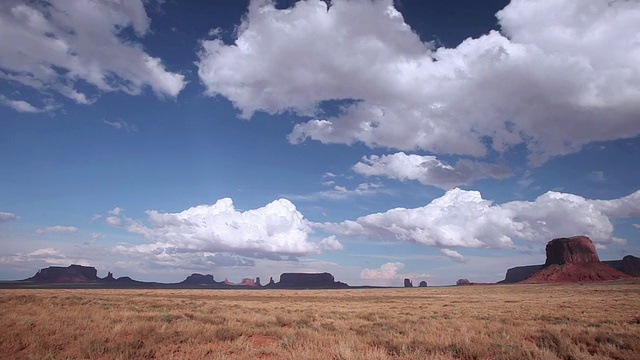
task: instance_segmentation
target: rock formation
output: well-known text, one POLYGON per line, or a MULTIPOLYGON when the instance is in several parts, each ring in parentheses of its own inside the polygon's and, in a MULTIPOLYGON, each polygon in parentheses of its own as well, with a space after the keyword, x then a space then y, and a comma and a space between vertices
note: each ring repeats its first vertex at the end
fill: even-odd
POLYGON ((632 255, 626 255, 623 259, 619 260, 609 261, 603 261, 607 264, 618 270, 619 270, 628 274, 637 276, 640 275, 640 258, 636 257, 632 255))
POLYGON ((600 262, 600 260, 593 243, 587 236, 576 236, 575 237, 565 238, 559 238, 551 240, 546 246, 546 258, 545 267, 554 264, 562 265, 568 263, 578 264, 587 263, 595 263, 600 262))
POLYGON ((546 246, 546 252, 547 258, 544 266, 534 272, 520 283, 572 282, 589 282, 613 280, 631 276, 600 261, 593 242, 587 237, 583 236, 575 236, 577 237, 552 239, 546 246))
POLYGON ((404 287, 413 287, 412 281, 410 279, 406 278, 404 280, 404 287))
POLYGON ((457 279, 456 285, 459 286, 469 285, 471 284, 469 280, 467 279, 459 279, 458 281, 457 279))
POLYGON ((93 267, 78 265, 71 265, 68 267, 53 266, 39 270, 33 277, 23 280, 40 283, 93 283, 102 281, 97 275, 97 270, 93 267))
POLYGON ((268 287, 276 288, 297 289, 301 289, 314 288, 318 289, 341 288, 348 288, 347 284, 335 281, 334 277, 329 273, 283 273, 280 277, 279 283, 269 284, 268 287))
POLYGON ((251 278, 243 278, 239 285, 244 286, 253 286, 251 287, 257 286, 256 282, 251 278))
POLYGON ((640 258, 630 255, 626 255, 622 260, 623 265, 623 269, 622 271, 628 274, 633 275, 640 275, 640 258))
POLYGON ((422 280, 419 284, 419 287, 427 287, 427 282, 423 280, 423 282, 422 280))
POLYGON ((219 283, 215 281, 213 275, 207 274, 208 275, 197 274, 199 273, 195 273, 190 275, 179 284, 190 285, 215 285, 219 284, 219 283))
POLYGON ((104 282, 111 283, 111 282, 115 282, 117 280, 113 277, 113 273, 112 272, 108 272, 107 276, 101 280, 104 282))
POLYGON ((545 265, 529 265, 527 266, 520 266, 508 269, 504 280, 503 280, 498 283, 516 283, 525 280, 535 272, 541 269, 545 265))

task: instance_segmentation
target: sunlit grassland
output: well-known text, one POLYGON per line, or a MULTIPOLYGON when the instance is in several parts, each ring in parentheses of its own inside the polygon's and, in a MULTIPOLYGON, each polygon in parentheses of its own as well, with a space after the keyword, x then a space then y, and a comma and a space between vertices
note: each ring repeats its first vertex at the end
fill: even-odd
POLYGON ((318 290, 254 290, 84 289, 20 289, 0 290, 0 358, 5 359, 239 359, 271 358, 278 359, 640 359, 640 284, 626 283, 581 285, 510 285, 382 289, 318 290))

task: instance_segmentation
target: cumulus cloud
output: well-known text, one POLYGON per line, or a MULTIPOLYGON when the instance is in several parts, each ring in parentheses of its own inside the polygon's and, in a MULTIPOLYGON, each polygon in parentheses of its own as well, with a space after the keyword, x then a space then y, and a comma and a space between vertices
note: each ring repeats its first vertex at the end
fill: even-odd
POLYGON ((640 8, 635 1, 514 0, 497 14, 500 30, 466 40, 455 48, 436 47, 419 39, 393 5, 393 0, 365 1, 335 1, 327 12, 326 3, 318 1, 299 1, 291 9, 278 9, 270 1, 252 1, 233 44, 225 44, 219 39, 203 41, 198 63, 199 75, 208 95, 221 95, 232 101, 246 119, 257 111, 276 113, 289 110, 315 118, 305 123, 297 124, 290 135, 290 141, 297 143, 309 138, 328 143, 363 143, 371 147, 383 147, 482 157, 489 148, 504 153, 516 145, 526 144, 531 162, 538 165, 553 156, 575 152, 589 142, 637 136, 640 132, 637 122, 640 111, 640 46, 638 39, 640 8), (339 115, 326 117, 318 110, 324 100, 350 100, 339 115))
MULTIPOLYGON (((553 238, 585 234, 597 243, 620 243, 625 240, 613 237, 612 218, 635 217, 640 216, 640 191, 618 199, 608 200, 591 200, 576 195, 550 191, 540 196, 533 201, 513 201, 498 205, 482 197, 479 191, 467 191, 456 188, 446 192, 443 196, 422 207, 410 209, 402 208, 391 209, 386 212, 372 214, 339 223, 326 223, 321 226, 330 233, 348 236, 383 237, 394 237, 400 240, 435 246, 445 249, 452 247, 491 248, 516 248, 514 241, 519 240, 546 242, 553 238)), ((444 255, 452 255, 451 250, 447 250, 444 255)))
POLYGON ((77 227, 70 226, 54 225, 56 226, 45 227, 36 229, 36 233, 38 234, 51 233, 73 233, 78 231, 77 227))
POLYGON ((15 221, 20 219, 20 217, 13 213, 9 212, 0 212, 0 223, 11 221, 15 221))
POLYGON ((486 178, 505 178, 512 175, 511 170, 504 166, 464 159, 458 160, 454 167, 440 160, 435 156, 424 156, 412 154, 408 155, 402 152, 388 155, 364 157, 362 161, 353 166, 353 170, 366 176, 385 176, 393 179, 404 180, 418 180, 421 184, 437 186, 444 189, 448 189, 465 184, 469 184, 476 180, 486 178))
POLYGON ((441 253, 453 260, 462 263, 467 262, 467 260, 463 255, 456 251, 451 249, 443 248, 442 250, 441 248, 441 253))
POLYGON ((312 231, 309 223, 297 209, 293 203, 285 199, 276 200, 260 208, 244 211, 236 210, 231 198, 219 199, 214 205, 199 205, 177 213, 164 213, 154 210, 147 211, 149 227, 141 221, 125 218, 128 231, 142 235, 152 243, 137 246, 138 251, 155 252, 159 251, 182 252, 209 252, 252 253, 250 252, 296 255, 315 253, 320 250, 319 245, 309 240, 309 235, 312 231))
POLYGON ((376 269, 372 269, 366 268, 362 270, 360 275, 361 279, 383 279, 385 280, 402 278, 404 276, 398 273, 398 271, 405 267, 405 264, 400 262, 389 262, 382 265, 376 269))
MULTIPOLYGON (((148 33, 150 23, 141 0, 123 1, 99 1, 95 0, 77 1, 54 0, 31 2, 11 0, 0 3, 0 31, 3 35, 0 41, 0 79, 32 88, 47 94, 56 93, 80 104, 92 103, 91 95, 78 84, 89 84, 99 91, 123 91, 130 94, 138 94, 147 86, 160 96, 176 97, 185 85, 184 76, 166 70, 160 59, 148 55, 134 39, 125 39, 121 33, 124 28, 132 27, 137 37, 141 37, 148 33)), ((2 103, 19 111, 34 112, 43 110, 24 101, 3 98, 2 103)))
POLYGON ((326 250, 342 250, 344 249, 344 245, 337 240, 334 234, 330 236, 323 239, 319 242, 320 247, 326 250))

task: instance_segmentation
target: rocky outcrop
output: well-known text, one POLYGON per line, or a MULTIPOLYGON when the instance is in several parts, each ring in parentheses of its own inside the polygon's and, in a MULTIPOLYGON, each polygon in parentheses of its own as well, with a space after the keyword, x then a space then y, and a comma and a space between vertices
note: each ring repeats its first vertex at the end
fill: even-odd
POLYGON ((511 283, 516 283, 525 280, 535 272, 541 269, 545 265, 530 265, 526 266, 521 266, 508 269, 504 280, 503 280, 498 283, 504 283, 506 284, 511 283))
POLYGON ((623 269, 622 271, 628 274, 635 275, 640 275, 640 258, 630 255, 626 255, 622 260, 623 266, 622 265, 623 269))
POLYGON ((590 282, 614 280, 631 276, 600 261, 593 242, 587 237, 583 236, 575 236, 577 237, 552 239, 546 246, 547 259, 544 266, 538 270, 520 283, 576 282, 590 282))
POLYGON ((111 283, 116 281, 117 280, 113 277, 113 273, 112 272, 108 272, 108 274, 104 279, 103 277, 102 282, 111 283))
POLYGON ((406 278, 404 280, 404 287, 413 287, 412 281, 410 279, 406 278))
POLYGON ((93 283, 102 281, 97 275, 97 270, 93 267, 78 265, 71 265, 68 267, 63 267, 53 266, 39 270, 33 277, 23 280, 39 283, 93 283))
POLYGON ((215 281, 213 275, 207 274, 208 275, 197 274, 199 273, 196 273, 189 275, 186 279, 181 282, 180 283, 180 284, 187 285, 215 285, 219 284, 219 283, 215 281))
POLYGON ((457 279, 456 285, 459 286, 469 285, 471 284, 469 280, 467 279, 459 279, 458 281, 457 279))
POLYGON ((249 286, 253 287, 257 286, 256 281, 255 281, 251 278, 243 278, 239 285, 244 286, 249 286))
POLYGON ((594 245, 592 241, 587 236, 574 236, 576 237, 552 239, 546 246, 546 258, 545 267, 554 264, 562 265, 568 263, 578 264, 587 263, 594 263, 601 262, 594 245))
POLYGON ((427 287, 427 283, 426 281, 422 281, 419 283, 419 287, 427 287))
POLYGON ((269 284, 268 287, 276 288, 295 289, 312 289, 310 288, 319 289, 342 288, 348 288, 348 285, 344 283, 335 281, 334 277, 329 273, 283 273, 280 277, 280 281, 277 283, 269 284))

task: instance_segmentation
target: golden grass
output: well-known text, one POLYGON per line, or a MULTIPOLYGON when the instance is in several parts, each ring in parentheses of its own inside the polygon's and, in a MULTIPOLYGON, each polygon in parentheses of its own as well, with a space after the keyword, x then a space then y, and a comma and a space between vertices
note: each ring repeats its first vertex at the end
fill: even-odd
POLYGON ((640 359, 640 284, 610 284, 582 285, 509 285, 398 289, 336 290, 264 290, 260 291, 226 290, 120 290, 96 289, 50 290, 22 289, 0 290, 0 358, 9 359, 364 359, 640 359))

